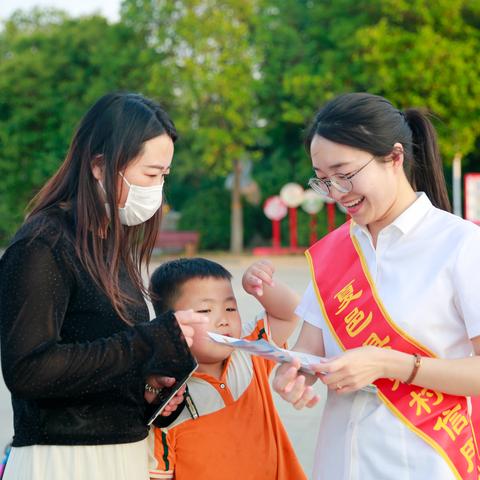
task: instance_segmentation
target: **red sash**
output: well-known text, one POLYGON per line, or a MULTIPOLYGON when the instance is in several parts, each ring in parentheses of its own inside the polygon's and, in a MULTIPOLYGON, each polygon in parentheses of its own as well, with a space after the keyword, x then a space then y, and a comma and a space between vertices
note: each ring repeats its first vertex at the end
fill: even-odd
MULTIPOLYGON (((320 306, 331 332, 341 348, 345 350, 368 345, 393 349, 412 354, 416 353, 426 357, 436 357, 433 353, 395 325, 382 303, 371 278, 358 242, 350 232, 350 221, 308 248, 306 254, 310 265, 314 286, 320 306)), ((392 412, 413 431, 421 437, 443 457, 459 480, 480 480, 480 458, 472 421, 472 404, 478 405, 480 399, 450 395, 390 379, 379 379, 375 382, 379 397, 392 412)))

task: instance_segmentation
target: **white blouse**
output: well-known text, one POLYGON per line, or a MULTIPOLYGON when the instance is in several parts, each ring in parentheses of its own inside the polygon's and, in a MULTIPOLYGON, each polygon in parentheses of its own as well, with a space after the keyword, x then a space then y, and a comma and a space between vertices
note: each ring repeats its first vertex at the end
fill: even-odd
MULTIPOLYGON (((356 224, 352 232, 358 240, 381 299, 394 322, 411 336, 442 358, 459 358, 471 355, 474 351, 470 339, 480 335, 480 228, 474 224, 434 207, 425 194, 419 193, 414 203, 391 224, 380 231, 375 249, 368 230, 356 224)), ((330 392, 324 411, 317 444, 313 479, 323 480, 379 480, 383 479, 422 480, 429 478, 439 480, 455 478, 452 471, 434 449, 397 419, 373 393, 359 392, 341 396, 330 392)), ((322 330, 327 358, 342 353, 326 323, 310 282, 296 313, 308 322, 322 330)))

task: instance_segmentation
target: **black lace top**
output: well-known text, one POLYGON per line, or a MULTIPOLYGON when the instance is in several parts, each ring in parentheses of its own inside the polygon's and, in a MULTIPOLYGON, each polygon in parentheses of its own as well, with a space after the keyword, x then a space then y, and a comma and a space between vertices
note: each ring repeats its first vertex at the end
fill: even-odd
POLYGON ((126 443, 141 440, 147 435, 146 406, 143 398, 146 373, 176 376, 189 367, 190 356, 179 326, 171 312, 150 321, 146 304, 125 273, 120 273, 120 281, 128 293, 139 300, 139 306, 128 307, 135 326, 128 326, 116 313, 109 300, 85 271, 75 253, 73 242, 73 223, 68 215, 60 209, 51 209, 48 213, 38 214, 21 228, 0 260, 0 333, 2 368, 5 381, 12 394, 15 433, 13 445, 52 444, 74 445, 126 443))

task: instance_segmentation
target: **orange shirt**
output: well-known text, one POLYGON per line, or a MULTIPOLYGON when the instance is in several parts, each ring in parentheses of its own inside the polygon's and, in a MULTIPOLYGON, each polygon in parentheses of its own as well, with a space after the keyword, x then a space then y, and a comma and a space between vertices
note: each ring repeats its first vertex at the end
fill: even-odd
MULTIPOLYGON (((284 480, 302 480, 306 477, 297 459, 292 446, 275 408, 270 388, 269 376, 276 363, 257 356, 251 356, 241 350, 234 350, 226 363, 220 380, 199 372, 189 382, 189 392, 201 416, 193 420, 186 408, 173 424, 165 429, 153 428, 149 437, 151 455, 150 470, 151 478, 187 480, 284 480)), ((265 331, 269 327, 263 318, 255 324, 253 332, 244 338, 249 339, 268 338, 265 331)))

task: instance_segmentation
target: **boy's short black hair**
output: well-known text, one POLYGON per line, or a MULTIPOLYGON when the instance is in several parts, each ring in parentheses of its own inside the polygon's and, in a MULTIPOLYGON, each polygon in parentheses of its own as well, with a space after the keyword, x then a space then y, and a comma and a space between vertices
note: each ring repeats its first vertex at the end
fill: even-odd
POLYGON ((180 292, 182 285, 189 280, 196 278, 203 278, 210 277, 231 280, 232 276, 231 273, 218 263, 204 258, 181 258, 166 262, 156 268, 151 277, 149 287, 151 298, 156 314, 159 315, 169 310, 173 309, 173 305, 180 292))

